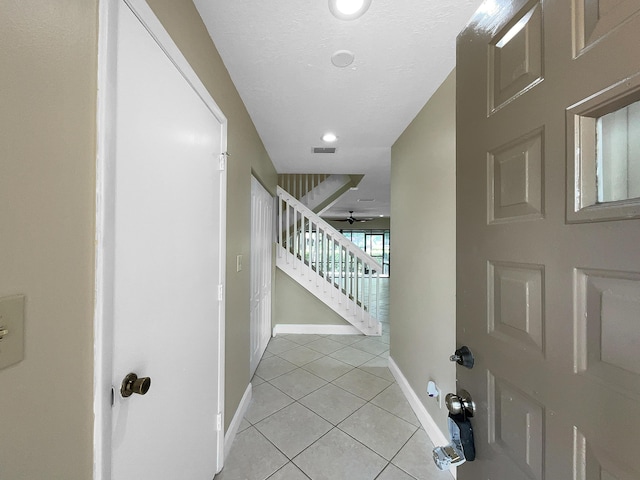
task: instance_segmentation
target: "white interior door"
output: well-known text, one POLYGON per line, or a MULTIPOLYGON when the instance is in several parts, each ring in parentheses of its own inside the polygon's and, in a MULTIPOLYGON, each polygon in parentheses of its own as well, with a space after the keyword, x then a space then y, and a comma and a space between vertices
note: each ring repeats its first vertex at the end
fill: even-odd
MULTIPOLYGON (((116 100, 115 266, 113 355, 112 476, 113 480, 144 479, 211 479, 221 466, 222 352, 223 301, 219 292, 224 276, 224 172, 219 168, 225 133, 222 117, 211 109, 177 66, 176 58, 170 58, 143 23, 123 1, 118 3, 118 25, 116 100), (121 381, 131 372, 151 379, 151 387, 145 395, 134 394, 126 398, 120 393, 121 381)), ((135 2, 136 12, 159 24, 144 2, 135 2)))
POLYGON ((639 116, 633 117, 640 95, 640 3, 636 0, 487 0, 458 39, 457 86, 457 236, 457 340, 475 353, 475 368, 457 367, 459 387, 469 391, 478 406, 474 425, 477 457, 457 470, 459 480, 631 480, 640 478, 640 460, 638 444, 640 392, 640 199, 632 170, 640 168, 640 155, 626 155, 638 149, 639 116), (599 188, 615 183, 624 185, 611 200, 597 197, 599 188), (607 178, 608 166, 616 170, 607 178))
POLYGON ((256 178, 252 176, 251 197, 252 212, 251 217, 251 284, 250 307, 251 338, 250 353, 250 373, 252 377, 268 344, 271 333, 272 264, 273 233, 274 215, 274 199, 256 178))

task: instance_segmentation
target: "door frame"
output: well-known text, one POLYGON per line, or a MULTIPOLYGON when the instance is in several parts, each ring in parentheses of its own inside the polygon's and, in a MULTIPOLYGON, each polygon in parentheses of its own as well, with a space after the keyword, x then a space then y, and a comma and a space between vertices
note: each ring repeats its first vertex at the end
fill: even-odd
MULTIPOLYGON (((94 324, 94 374, 93 397, 94 410, 93 439, 93 480, 111 480, 112 390, 114 290, 115 273, 114 269, 115 253, 115 183, 116 81, 118 22, 118 8, 125 4, 131 9, 182 75, 221 124, 222 130, 221 146, 223 154, 227 149, 227 119, 151 9, 145 0, 99 0, 99 13, 97 81, 96 186, 94 324)), ((226 160, 221 160, 222 178, 220 193, 220 259, 219 284, 223 286, 222 300, 219 304, 218 366, 217 411, 222 413, 222 425, 224 425, 225 320, 226 230, 226 160)), ((218 466, 222 467, 224 459, 224 429, 222 426, 218 432, 217 452, 218 466)))

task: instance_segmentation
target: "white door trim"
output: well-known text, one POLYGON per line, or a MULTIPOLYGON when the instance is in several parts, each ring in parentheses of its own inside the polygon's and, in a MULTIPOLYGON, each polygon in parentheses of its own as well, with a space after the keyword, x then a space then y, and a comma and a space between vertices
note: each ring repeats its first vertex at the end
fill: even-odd
MULTIPOLYGON (((114 239, 115 215, 115 150, 116 60, 118 25, 118 10, 123 2, 131 9, 209 109, 222 125, 222 152, 227 150, 227 119, 151 9, 145 0, 99 0, 99 12, 96 173, 96 225, 94 327, 94 443, 93 447, 94 459, 93 480, 111 480, 111 445, 112 423, 111 400, 113 351, 114 271, 115 244, 114 239)), ((222 415, 224 425, 225 293, 219 311, 220 323, 218 357, 218 410, 222 415)), ((221 230, 220 235, 220 261, 219 284, 225 286, 226 244, 226 166, 224 166, 220 207, 221 230)), ((218 458, 221 466, 224 458, 224 427, 218 433, 218 458)))

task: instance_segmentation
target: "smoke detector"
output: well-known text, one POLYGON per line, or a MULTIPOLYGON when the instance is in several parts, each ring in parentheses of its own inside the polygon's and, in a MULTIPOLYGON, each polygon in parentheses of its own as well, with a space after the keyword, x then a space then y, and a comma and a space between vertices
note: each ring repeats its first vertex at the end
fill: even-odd
POLYGON ((338 50, 331 56, 331 61, 333 65, 339 68, 344 68, 352 64, 354 60, 355 56, 353 52, 346 50, 338 50))

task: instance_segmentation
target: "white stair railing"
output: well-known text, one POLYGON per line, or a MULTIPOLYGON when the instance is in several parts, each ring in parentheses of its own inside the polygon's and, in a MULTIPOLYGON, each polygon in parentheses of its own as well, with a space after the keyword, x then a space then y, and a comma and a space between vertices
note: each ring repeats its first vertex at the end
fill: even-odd
POLYGON ((278 185, 280 186, 293 197, 299 200, 312 191, 330 176, 326 174, 278 174, 278 185))
POLYGON ((371 335, 380 335, 381 326, 378 320, 379 276, 383 269, 379 263, 280 187, 278 187, 278 218, 277 222, 278 264, 291 272, 297 272, 294 276, 319 298, 324 297, 326 303, 362 332, 371 335))

